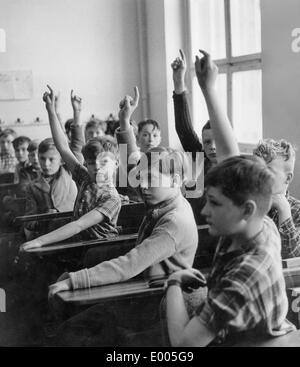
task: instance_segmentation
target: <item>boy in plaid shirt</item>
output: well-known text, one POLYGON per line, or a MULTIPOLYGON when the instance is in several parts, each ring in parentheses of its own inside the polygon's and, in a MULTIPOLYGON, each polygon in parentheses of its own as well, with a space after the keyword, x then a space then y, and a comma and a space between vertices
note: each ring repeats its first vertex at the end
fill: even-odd
POLYGON ((172 346, 206 346, 212 342, 237 342, 242 338, 255 337, 278 336, 294 330, 294 326, 285 320, 288 308, 284 277, 282 272, 280 236, 274 222, 266 215, 270 209, 272 196, 273 176, 262 159, 254 157, 247 158, 240 156, 227 159, 210 170, 205 178, 206 193, 207 201, 202 213, 206 217, 210 234, 216 236, 221 236, 207 283, 208 293, 206 300, 195 308, 193 314, 189 316, 183 297, 183 289, 203 283, 200 273, 196 270, 184 270, 174 273, 169 277, 167 293, 167 319, 169 338, 172 346))
POLYGON ((258 144, 253 153, 254 154, 264 159, 268 166, 275 176, 275 185, 272 197, 272 208, 268 214, 274 221, 280 233, 282 248, 282 258, 296 257, 300 257, 300 201, 290 195, 288 189, 293 177, 296 154, 292 144, 282 139, 277 141, 272 139, 265 139, 258 144))
MULTIPOLYGON (((60 124, 55 111, 55 98, 53 90, 49 87, 50 93, 46 92, 43 98, 46 104, 53 138, 57 148, 70 171, 74 180, 77 184, 78 192, 74 207, 74 220, 62 227, 58 229, 22 245, 21 249, 30 249, 65 240, 75 235, 80 234, 80 238, 85 239, 91 239, 104 238, 118 235, 116 224, 121 205, 121 200, 113 184, 118 158, 118 150, 117 145, 112 139, 104 137, 102 138, 91 139, 83 148, 82 152, 86 162, 87 168, 80 164, 70 149, 67 138, 60 124)), ((79 97, 71 95, 71 100, 74 111, 76 108, 76 104, 80 103, 79 97)))

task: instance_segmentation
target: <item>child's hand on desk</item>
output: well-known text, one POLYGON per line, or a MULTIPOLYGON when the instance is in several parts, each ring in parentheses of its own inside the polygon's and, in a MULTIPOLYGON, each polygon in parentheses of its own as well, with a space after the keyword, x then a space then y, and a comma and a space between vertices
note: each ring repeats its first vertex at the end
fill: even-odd
POLYGON ((175 280, 181 283, 181 288, 185 291, 190 292, 194 289, 196 289, 200 287, 201 286, 206 286, 206 280, 203 274, 199 271, 195 269, 191 268, 192 269, 186 269, 178 271, 174 273, 168 278, 168 282, 172 280, 175 280))
POLYGON ((184 53, 182 50, 179 50, 180 54, 180 56, 175 59, 171 65, 173 72, 173 78, 175 90, 175 94, 179 94, 185 91, 185 86, 184 79, 187 67, 186 65, 186 61, 184 53))
POLYGON ((135 95, 133 99, 131 96, 126 95, 119 104, 119 109, 120 107, 119 113, 119 117, 120 123, 125 120, 129 121, 133 113, 137 107, 138 106, 139 98, 139 92, 138 87, 135 87, 134 89, 135 95))
POLYGON ((42 246, 41 242, 37 239, 33 239, 35 240, 29 241, 21 245, 19 251, 21 252, 31 249, 37 248, 42 246))
POLYGON ((201 59, 197 56, 196 55, 195 68, 196 74, 198 82, 202 90, 206 90, 213 89, 215 86, 218 73, 218 68, 211 58, 211 56, 206 52, 202 50, 198 50, 204 55, 201 59))
POLYGON ((67 279, 57 282, 49 286, 48 299, 52 298, 56 293, 63 291, 71 290, 71 282, 70 278, 67 278, 67 279))
POLYGON ((71 102, 74 113, 80 113, 82 108, 82 98, 78 96, 73 94, 73 90, 71 90, 71 102))

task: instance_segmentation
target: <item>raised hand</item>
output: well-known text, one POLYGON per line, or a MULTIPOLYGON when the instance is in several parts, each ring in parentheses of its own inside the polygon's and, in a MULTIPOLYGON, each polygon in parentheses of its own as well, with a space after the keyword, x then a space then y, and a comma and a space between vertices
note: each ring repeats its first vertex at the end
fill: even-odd
POLYGON ((179 94, 183 92, 186 89, 184 79, 187 67, 186 62, 186 60, 184 52, 180 49, 179 51, 180 55, 180 57, 178 57, 173 61, 171 65, 173 72, 173 79, 174 83, 175 93, 179 94))
POLYGON ((202 53, 203 57, 201 58, 200 59, 197 55, 196 57, 195 66, 196 75, 200 86, 203 91, 206 90, 212 89, 215 87, 217 75, 218 75, 218 68, 211 58, 211 57, 206 51, 200 50, 199 50, 201 54, 202 53))
POLYGON ((74 113, 80 113, 82 108, 82 98, 76 95, 75 96, 72 89, 71 92, 71 102, 74 113))
POLYGON ((47 90, 43 95, 43 101, 45 102, 46 108, 48 112, 55 112, 55 95, 53 90, 48 84, 47 87, 49 89, 49 93, 47 90))
POLYGON ((119 112, 119 116, 120 124, 123 122, 129 122, 131 117, 133 113, 136 109, 138 105, 139 99, 139 92, 138 87, 134 87, 134 97, 132 98, 131 96, 127 95, 123 98, 119 104, 119 108, 120 108, 119 112))

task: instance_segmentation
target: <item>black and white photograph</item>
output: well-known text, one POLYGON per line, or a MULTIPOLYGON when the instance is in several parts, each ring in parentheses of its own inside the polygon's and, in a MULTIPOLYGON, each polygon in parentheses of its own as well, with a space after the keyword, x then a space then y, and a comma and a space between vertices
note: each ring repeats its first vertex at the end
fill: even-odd
POLYGON ((103 362, 144 365, 161 362, 192 363, 200 359, 199 347, 300 347, 300 105, 300 0, 0 0, 0 348, 101 347, 103 362))

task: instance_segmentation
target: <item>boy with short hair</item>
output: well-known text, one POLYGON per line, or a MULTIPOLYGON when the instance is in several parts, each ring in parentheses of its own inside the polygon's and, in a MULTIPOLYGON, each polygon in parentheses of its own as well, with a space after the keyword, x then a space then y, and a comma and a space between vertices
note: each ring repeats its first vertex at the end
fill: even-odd
POLYGON ((87 123, 85 129, 85 140, 86 142, 90 139, 104 136, 106 131, 107 125, 107 123, 106 122, 96 118, 91 118, 87 123))
POLYGON ((28 157, 28 151, 27 149, 31 139, 25 136, 19 136, 13 140, 13 145, 15 153, 15 156, 18 162, 15 169, 15 181, 19 183, 20 177, 20 170, 25 167, 29 166, 28 157))
MULTIPOLYGON (((56 148, 52 138, 47 138, 40 143, 38 147, 38 158, 42 174, 28 185, 26 189, 26 207, 25 211, 26 215, 39 214, 50 212, 56 212, 69 211, 73 209, 74 204, 77 192, 77 189, 70 173, 63 167, 60 155, 56 148)), ((25 227, 26 230, 32 232, 39 232, 43 229, 44 230, 45 223, 38 221, 31 222, 26 222, 25 227)))
POLYGON ((145 120, 138 122, 137 144, 139 147, 141 152, 144 153, 148 151, 149 149, 154 148, 160 145, 161 141, 161 130, 158 122, 154 120, 150 119, 145 120))
POLYGON ((272 197, 272 208, 268 215, 273 219, 280 233, 282 245, 282 258, 296 257, 300 257, 300 201, 289 194, 288 188, 293 178, 296 153, 292 144, 282 139, 277 141, 272 139, 265 139, 259 143, 253 152, 253 154, 260 157, 265 160, 269 168, 273 173, 275 177, 275 182, 274 191, 272 197))
POLYGON ((196 307, 192 315, 188 314, 184 301, 183 289, 203 284, 203 278, 198 271, 180 271, 171 275, 168 280, 167 301, 167 319, 169 338, 172 346, 206 346, 212 342, 229 342, 233 343, 250 336, 255 337, 278 336, 294 330, 294 326, 285 320, 288 309, 288 302, 285 289, 285 283, 282 271, 280 237, 273 221, 266 215, 270 209, 272 196, 273 176, 263 161, 256 157, 249 158, 238 156, 225 160, 209 171, 205 178, 205 182, 207 201, 203 211, 209 225, 210 235, 221 236, 207 283, 208 287, 207 299, 196 307))
POLYGON ((16 137, 16 133, 13 129, 7 128, 0 133, 0 173, 15 172, 15 168, 17 163, 17 161, 15 157, 13 146, 13 141, 16 137))
POLYGON ((26 187, 33 181, 37 179, 40 179, 42 174, 41 169, 38 158, 38 151, 39 141, 35 140, 31 140, 27 148, 28 154, 28 164, 21 168, 19 172, 19 188, 20 192, 24 192, 26 191, 26 187))

